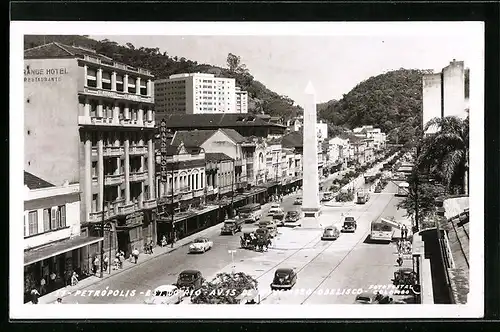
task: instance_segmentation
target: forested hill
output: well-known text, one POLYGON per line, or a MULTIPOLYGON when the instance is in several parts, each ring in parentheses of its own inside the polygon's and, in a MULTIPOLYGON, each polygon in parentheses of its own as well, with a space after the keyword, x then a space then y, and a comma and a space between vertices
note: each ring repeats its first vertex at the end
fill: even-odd
POLYGON ((63 44, 79 46, 94 49, 99 53, 126 64, 151 70, 157 79, 167 78, 172 74, 197 72, 206 73, 211 73, 217 76, 236 78, 236 85, 249 92, 249 112, 256 113, 264 113, 273 116, 282 116, 287 119, 302 113, 302 108, 294 105, 294 101, 286 96, 282 96, 270 90, 263 84, 254 78, 238 56, 230 53, 227 59, 228 68, 222 68, 206 64, 201 64, 183 57, 171 56, 166 52, 161 52, 159 48, 147 48, 129 43, 121 45, 110 40, 97 41, 86 36, 70 35, 53 35, 49 36, 33 35, 25 35, 24 49, 35 47, 50 42, 58 42, 63 44))
POLYGON ((338 101, 333 100, 329 102, 318 105, 318 117, 335 126, 344 126, 350 129, 364 125, 373 125, 379 128, 384 132, 389 134, 389 138, 395 140, 397 136, 398 143, 404 143, 414 136, 416 129, 421 126, 422 112, 422 76, 425 71, 400 69, 369 78, 360 83, 338 101))

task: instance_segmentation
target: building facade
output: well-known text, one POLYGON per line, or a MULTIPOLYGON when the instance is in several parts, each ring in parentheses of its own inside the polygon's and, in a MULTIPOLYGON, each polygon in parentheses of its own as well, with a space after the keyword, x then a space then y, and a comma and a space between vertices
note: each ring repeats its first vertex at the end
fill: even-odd
POLYGON ((80 221, 80 184, 65 184, 61 186, 55 186, 25 171, 24 204, 24 288, 25 302, 30 301, 30 291, 35 288, 44 293, 49 293, 65 286, 69 275, 76 271, 80 279, 89 275, 91 257, 98 252, 98 244, 102 241, 102 237, 93 237, 81 236, 80 221), (42 288, 42 279, 45 284, 42 288))
POLYGON ((167 79, 156 80, 154 83, 155 87, 155 100, 156 110, 158 113, 181 114, 229 113, 243 113, 244 108, 248 109, 248 99, 246 93, 240 90, 237 94, 234 78, 228 78, 216 77, 212 74, 194 73, 185 73, 181 74, 172 75, 167 79), (239 108, 236 107, 239 100, 239 108))
POLYGON ((102 236, 101 223, 108 224, 112 236, 104 236, 104 250, 113 254, 117 250, 123 250, 128 255, 136 246, 141 251, 145 242, 154 238, 155 228, 153 211, 156 207, 154 172, 154 145, 155 117, 153 109, 152 84, 153 77, 149 71, 125 65, 85 48, 52 43, 25 51, 25 92, 27 99, 25 104, 26 132, 26 170, 33 170, 57 184, 63 181, 78 181, 82 192, 80 214, 83 235, 102 236), (35 77, 43 74, 42 79, 35 77))
POLYGON ((247 91, 243 91, 240 87, 236 87, 235 90, 235 97, 236 95, 235 104, 235 113, 248 113, 248 95, 247 91))

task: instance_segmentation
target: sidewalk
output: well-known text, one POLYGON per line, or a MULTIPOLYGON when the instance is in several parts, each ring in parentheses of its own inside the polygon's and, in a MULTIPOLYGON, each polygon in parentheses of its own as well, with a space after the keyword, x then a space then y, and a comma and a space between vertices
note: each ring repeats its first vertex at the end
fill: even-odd
MULTIPOLYGON (((50 293, 44 295, 39 298, 39 304, 50 304, 56 302, 57 298, 63 298, 71 293, 84 289, 101 281, 117 275, 151 260, 162 255, 172 252, 191 243, 196 237, 212 237, 220 232, 221 222, 215 225, 186 237, 179 240, 175 243, 173 247, 170 245, 164 247, 158 246, 154 247, 153 254, 149 254, 141 253, 137 265, 127 259, 123 262, 123 268, 116 270, 113 266, 110 274, 109 269, 103 273, 103 278, 93 275, 82 280, 75 286, 67 286, 50 293)), ((270 208, 271 202, 262 205, 262 210, 270 208)), ((31 305, 31 302, 26 303, 31 305)))

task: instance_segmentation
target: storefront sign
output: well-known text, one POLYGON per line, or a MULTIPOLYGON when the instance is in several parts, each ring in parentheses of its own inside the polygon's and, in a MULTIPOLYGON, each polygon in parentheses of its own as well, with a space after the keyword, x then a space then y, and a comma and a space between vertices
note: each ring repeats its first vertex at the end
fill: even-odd
POLYGON ((63 76, 69 73, 67 69, 68 68, 31 68, 31 66, 27 66, 24 70, 24 82, 32 83, 33 82, 60 82, 63 76))
POLYGON ((167 130, 167 125, 165 119, 162 119, 160 125, 160 152, 161 156, 160 169, 160 173, 161 181, 163 182, 167 182, 168 169, 167 164, 168 163, 167 158, 167 147, 168 143, 167 130))

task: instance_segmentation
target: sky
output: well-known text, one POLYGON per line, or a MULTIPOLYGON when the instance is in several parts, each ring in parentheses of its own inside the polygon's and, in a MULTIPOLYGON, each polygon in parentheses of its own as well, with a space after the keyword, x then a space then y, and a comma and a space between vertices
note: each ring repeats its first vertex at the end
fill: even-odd
POLYGON ((297 104, 302 105, 305 99, 304 90, 310 80, 316 92, 316 99, 318 103, 340 98, 358 84, 372 76, 400 68, 413 69, 432 69, 439 71, 454 59, 464 61, 466 68, 473 59, 483 55, 482 50, 471 45, 477 45, 477 38, 482 36, 464 34, 462 30, 441 32, 427 29, 420 33, 390 35, 335 35, 331 36, 325 35, 255 35, 251 36, 197 35, 155 35, 151 36, 135 35, 89 35, 93 39, 101 40, 106 38, 122 44, 129 42, 136 47, 158 47, 162 53, 166 51, 171 56, 183 57, 202 63, 226 67, 226 59, 229 52, 238 55, 254 77, 272 90, 295 100, 297 104))

